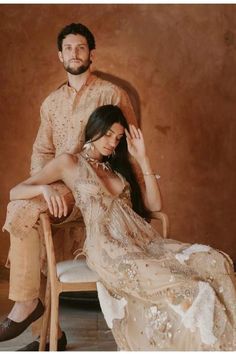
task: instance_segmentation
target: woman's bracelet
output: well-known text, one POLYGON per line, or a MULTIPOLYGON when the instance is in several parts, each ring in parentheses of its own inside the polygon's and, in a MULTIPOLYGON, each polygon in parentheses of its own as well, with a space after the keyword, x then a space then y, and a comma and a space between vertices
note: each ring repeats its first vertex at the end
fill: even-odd
POLYGON ((153 176, 157 179, 160 179, 161 176, 157 174, 150 172, 144 172, 143 175, 146 176, 153 176))

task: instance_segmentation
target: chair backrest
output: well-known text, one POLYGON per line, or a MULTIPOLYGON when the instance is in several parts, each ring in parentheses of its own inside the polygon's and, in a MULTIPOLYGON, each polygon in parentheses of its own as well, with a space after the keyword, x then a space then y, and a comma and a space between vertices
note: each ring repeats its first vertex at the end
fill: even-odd
POLYGON ((169 232, 169 220, 168 215, 160 211, 154 211, 152 212, 151 213, 151 219, 153 219, 160 220, 162 224, 162 234, 163 238, 168 238, 169 232))

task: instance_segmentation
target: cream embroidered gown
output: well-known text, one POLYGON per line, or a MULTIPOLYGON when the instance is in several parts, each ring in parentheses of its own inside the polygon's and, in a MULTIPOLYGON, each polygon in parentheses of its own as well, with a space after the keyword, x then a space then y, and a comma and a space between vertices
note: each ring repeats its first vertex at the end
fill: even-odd
POLYGON ((100 278, 98 285, 98 291, 101 307, 108 325, 111 329, 118 346, 122 350, 236 350, 236 289, 232 265, 225 255, 207 246, 186 244, 170 239, 164 239, 147 223, 131 209, 129 184, 121 177, 125 184, 122 193, 114 197, 105 187, 90 164, 81 156, 78 161, 78 175, 75 180, 74 193, 75 200, 83 215, 86 226, 86 239, 84 247, 89 267, 97 272, 100 278))

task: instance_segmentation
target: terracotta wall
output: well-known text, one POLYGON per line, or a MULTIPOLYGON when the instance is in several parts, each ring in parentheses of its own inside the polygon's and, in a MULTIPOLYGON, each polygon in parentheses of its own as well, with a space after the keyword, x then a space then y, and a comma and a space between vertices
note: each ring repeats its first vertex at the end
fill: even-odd
MULTIPOLYGON (((116 80, 120 79, 122 84, 129 90, 137 112, 141 113, 141 123, 155 170, 162 176, 160 182, 164 203, 164 209, 170 217, 172 236, 183 241, 205 243, 223 249, 236 259, 235 237, 236 225, 235 211, 236 151, 236 124, 235 115, 236 73, 236 5, 0 5, 0 59, 1 63, 0 78, 1 91, 0 100, 1 137, 0 141, 1 161, 0 181, 1 191, 1 201, 0 218, 3 225, 9 189, 28 175, 31 149, 39 123, 39 107, 43 99, 65 79, 65 74, 57 58, 55 39, 62 26, 72 22, 83 22, 96 34, 97 44, 97 57, 92 69, 107 73, 116 80)), ((8 246, 8 234, 1 234, 0 263, 4 262, 8 246)))

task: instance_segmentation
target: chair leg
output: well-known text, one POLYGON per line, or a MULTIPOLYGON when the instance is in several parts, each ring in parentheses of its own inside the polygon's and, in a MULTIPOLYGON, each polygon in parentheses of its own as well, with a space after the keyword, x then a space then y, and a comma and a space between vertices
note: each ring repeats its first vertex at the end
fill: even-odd
POLYGON ((50 351, 57 351, 58 330, 59 320, 59 295, 57 292, 55 295, 51 297, 51 310, 50 329, 50 351))
POLYGON ((42 326, 40 336, 40 340, 39 351, 45 351, 46 342, 48 329, 49 324, 50 310, 51 295, 50 292, 50 281, 48 276, 47 278, 47 282, 45 296, 45 304, 44 302, 45 307, 45 311, 43 317, 42 326))

